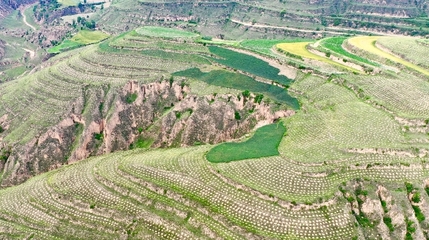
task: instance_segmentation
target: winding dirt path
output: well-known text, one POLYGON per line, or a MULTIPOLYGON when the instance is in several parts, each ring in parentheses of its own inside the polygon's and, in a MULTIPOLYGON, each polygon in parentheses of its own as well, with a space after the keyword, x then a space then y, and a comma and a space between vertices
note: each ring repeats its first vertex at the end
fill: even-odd
POLYGON ((36 31, 36 28, 32 25, 28 23, 26 19, 25 10, 32 6, 33 5, 28 5, 22 8, 20 8, 20 11, 23 18, 23 22, 28 26, 34 31, 36 31))

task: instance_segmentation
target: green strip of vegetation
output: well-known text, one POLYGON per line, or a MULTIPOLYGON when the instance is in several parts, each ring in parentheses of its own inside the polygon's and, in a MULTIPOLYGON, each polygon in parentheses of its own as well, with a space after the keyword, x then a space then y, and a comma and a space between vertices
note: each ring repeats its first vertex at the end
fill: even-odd
POLYGON ((212 58, 214 61, 232 68, 241 70, 255 75, 261 77, 271 80, 283 85, 289 85, 292 80, 282 75, 278 75, 280 71, 277 68, 273 67, 266 62, 262 60, 252 56, 216 46, 209 46, 210 52, 220 57, 221 58, 212 58))
POLYGON ((268 55, 272 55, 272 53, 271 49, 276 45, 280 43, 295 42, 307 42, 312 40, 310 39, 294 38, 296 39, 289 39, 275 40, 257 39, 245 40, 241 42, 240 41, 240 46, 247 49, 260 53, 262 53, 268 55))
POLYGON ((379 66, 379 64, 372 62, 365 58, 360 57, 345 50, 342 46, 343 42, 348 38, 346 37, 331 37, 333 38, 328 38, 321 41, 321 45, 325 48, 331 51, 336 53, 350 58, 360 62, 374 66, 379 66))
POLYGON ((244 142, 238 143, 224 143, 217 146, 213 148, 208 152, 206 156, 208 161, 215 163, 236 161, 240 160, 273 156, 279 155, 278 146, 286 130, 282 123, 274 124, 267 125, 258 129, 252 137, 248 140, 244 142))
POLYGON ((295 109, 299 109, 299 103, 297 99, 290 96, 286 89, 279 87, 275 85, 259 82, 245 75, 237 73, 227 71, 223 70, 214 70, 207 73, 201 71, 197 68, 192 68, 186 70, 177 72, 172 75, 175 76, 181 76, 196 79, 207 83, 212 85, 236 89, 246 91, 244 90, 249 90, 251 92, 264 94, 266 96, 277 102, 286 104, 290 106, 295 109))
POLYGON ((60 44, 49 49, 48 48, 48 53, 58 53, 74 49, 85 45, 92 44, 99 42, 109 37, 107 36, 110 36, 100 31, 94 31, 82 30, 70 39, 66 39, 60 44))
POLYGON ((150 26, 146 26, 136 29, 136 32, 141 35, 149 36, 150 37, 171 38, 194 38, 200 36, 197 34, 177 29, 150 26))

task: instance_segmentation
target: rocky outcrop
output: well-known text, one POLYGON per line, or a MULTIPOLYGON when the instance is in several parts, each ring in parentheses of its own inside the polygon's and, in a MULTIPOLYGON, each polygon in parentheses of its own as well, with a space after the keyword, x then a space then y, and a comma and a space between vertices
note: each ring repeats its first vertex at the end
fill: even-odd
MULTIPOLYGON (((34 175, 54 169, 62 165, 77 161, 92 156, 132 148, 189 146, 199 144, 213 144, 241 137, 255 127, 271 123, 277 119, 291 115, 293 111, 282 110, 273 112, 268 104, 255 102, 252 94, 247 97, 231 95, 222 95, 196 96, 191 94, 188 86, 180 82, 160 81, 148 84, 140 84, 136 82, 130 82, 120 89, 111 89, 105 86, 87 90, 82 97, 75 101, 68 116, 56 125, 48 129, 24 145, 4 146, 3 148, 12 147, 11 155, 0 166, 3 172, 2 187, 8 186, 20 183, 34 175)), ((0 123, 7 128, 7 116, 0 123)))

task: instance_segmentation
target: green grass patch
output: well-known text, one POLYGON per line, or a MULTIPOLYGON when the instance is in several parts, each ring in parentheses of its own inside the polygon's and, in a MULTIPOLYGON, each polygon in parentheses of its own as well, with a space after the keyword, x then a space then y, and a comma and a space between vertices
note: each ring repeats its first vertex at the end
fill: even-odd
POLYGON ((24 66, 18 66, 16 67, 10 68, 6 70, 3 71, 3 74, 0 74, 0 82, 4 81, 11 80, 21 75, 27 71, 27 68, 24 66))
POLYGON ((259 128, 251 138, 244 142, 236 143, 224 143, 217 146, 213 148, 208 152, 206 156, 208 161, 215 163, 236 161, 240 160, 273 156, 279 155, 278 146, 286 130, 282 123, 272 124, 259 128))
POLYGON ((286 89, 279 87, 275 85, 259 82, 249 77, 242 74, 236 73, 231 72, 223 70, 214 70, 207 73, 201 71, 197 68, 193 68, 178 72, 172 74, 175 76, 181 76, 196 79, 207 83, 211 85, 219 86, 224 87, 241 90, 243 91, 248 90, 251 92, 264 94, 266 96, 277 102, 286 104, 290 106, 295 109, 299 109, 299 103, 297 99, 290 96, 286 89))
POLYGON ((60 44, 56 46, 52 47, 47 50, 49 54, 50 53, 58 53, 70 50, 83 46, 83 44, 78 43, 68 39, 66 39, 60 44))
POLYGON ((58 0, 58 4, 59 3, 65 6, 76 6, 81 2, 78 0, 58 0))
POLYGON ((154 140, 149 138, 147 138, 139 137, 135 142, 130 145, 130 149, 143 148, 148 148, 153 144, 154 140))
POLYGON ((295 42, 307 42, 312 40, 299 38, 297 39, 290 39, 274 40, 254 39, 241 41, 239 45, 244 48, 248 49, 255 52, 262 53, 268 55, 272 55, 272 53, 271 49, 276 45, 280 43, 295 42))
POLYGON ((96 31, 82 30, 83 31, 79 31, 76 35, 73 36, 71 40, 78 43, 86 45, 89 44, 91 44, 99 42, 109 37, 109 35, 105 33, 100 31, 96 31))
POLYGON ((289 85, 292 80, 282 75, 279 75, 279 69, 273 67, 266 62, 262 60, 252 56, 234 51, 220 47, 216 46, 209 46, 210 52, 220 57, 221 58, 213 58, 213 60, 217 62, 232 68, 241 70, 255 75, 261 77, 271 80, 283 85, 289 85))
POLYGON ((94 31, 82 30, 70 39, 65 39, 62 43, 58 45, 48 49, 48 53, 58 53, 66 51, 80 47, 85 45, 92 44, 99 42, 109 37, 109 35, 104 33, 100 31, 94 31))
POLYGON ((345 50, 342 46, 343 42, 348 38, 346 37, 331 37, 333 38, 328 38, 323 40, 320 42, 323 47, 331 51, 349 58, 369 65, 375 66, 379 66, 379 64, 373 62, 368 60, 368 59, 360 57, 345 50))
POLYGON ((138 34, 147 36, 151 37, 168 38, 174 39, 175 38, 194 38, 200 36, 197 34, 177 29, 149 26, 144 26, 146 27, 142 27, 135 30, 138 34))

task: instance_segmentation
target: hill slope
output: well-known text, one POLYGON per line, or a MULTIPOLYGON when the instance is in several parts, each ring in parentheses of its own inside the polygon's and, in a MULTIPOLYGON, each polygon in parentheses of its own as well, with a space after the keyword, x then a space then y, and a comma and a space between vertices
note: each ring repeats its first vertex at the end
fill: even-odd
POLYGON ((425 40, 414 38, 384 38, 369 36, 333 39, 332 43, 276 41, 229 42, 199 38, 198 34, 155 27, 147 27, 128 32, 100 43, 60 54, 46 62, 32 75, 0 85, 0 126, 2 185, 7 186, 27 181, 20 185, 0 190, 0 234, 6 238, 88 238, 231 239, 423 239, 429 237, 429 137, 429 85, 427 72, 415 66, 425 64, 424 58, 429 52, 425 40), (272 142, 264 140, 266 128, 253 129, 279 120, 286 128, 276 134, 272 142), (259 147, 270 151, 259 158, 239 158, 240 152, 233 148, 246 146, 258 153, 259 147), (419 55, 395 56, 395 44, 401 44, 404 52, 418 49, 419 55), (288 70, 294 80, 278 75, 280 70, 288 70), (206 46, 215 43, 234 44, 234 47, 206 46), (215 163, 209 162, 205 156, 217 155, 215 163), (240 143, 215 145, 230 139, 240 143), (170 149, 135 149, 150 147, 170 147, 170 149), (225 155, 218 154, 220 149, 225 149, 225 155))

